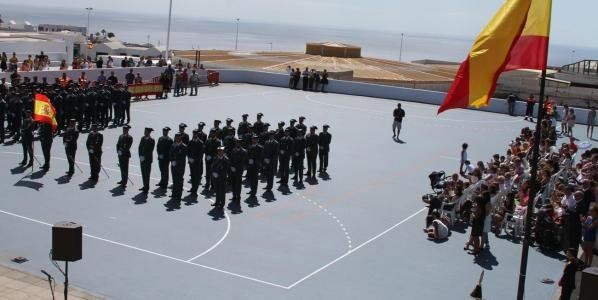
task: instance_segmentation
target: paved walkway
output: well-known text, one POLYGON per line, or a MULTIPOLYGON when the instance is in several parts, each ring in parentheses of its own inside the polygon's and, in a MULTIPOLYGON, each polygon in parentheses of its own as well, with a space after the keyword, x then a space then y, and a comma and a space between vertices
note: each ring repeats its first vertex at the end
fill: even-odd
MULTIPOLYGON (((0 265, 0 300, 18 300, 22 299, 33 300, 52 299, 52 297, 47 280, 43 278, 35 276, 7 267, 0 265)), ((89 300, 94 299, 102 299, 77 289, 69 288, 69 299, 76 300, 81 300, 85 299, 89 300)), ((57 283, 55 287, 55 295, 56 299, 63 299, 63 285, 57 283)))

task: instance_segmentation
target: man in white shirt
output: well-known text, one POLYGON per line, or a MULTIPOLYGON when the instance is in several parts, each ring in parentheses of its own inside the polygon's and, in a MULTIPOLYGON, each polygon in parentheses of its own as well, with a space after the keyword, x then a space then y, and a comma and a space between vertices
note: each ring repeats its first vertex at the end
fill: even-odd
POLYGON ((566 188, 565 193, 561 200, 561 206, 565 208, 567 210, 572 211, 575 209, 576 205, 576 200, 573 193, 575 191, 575 187, 574 185, 570 185, 566 188))

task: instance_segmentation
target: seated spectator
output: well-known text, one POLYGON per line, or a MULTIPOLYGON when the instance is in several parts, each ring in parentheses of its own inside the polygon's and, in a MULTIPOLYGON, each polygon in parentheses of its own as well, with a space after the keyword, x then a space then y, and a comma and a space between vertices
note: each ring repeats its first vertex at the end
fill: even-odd
POLYGON ((447 239, 449 234, 449 230, 446 224, 445 224, 441 221, 440 214, 439 212, 435 211, 432 215, 433 219, 431 222, 430 226, 425 230, 428 237, 429 238, 435 240, 443 240, 447 239))

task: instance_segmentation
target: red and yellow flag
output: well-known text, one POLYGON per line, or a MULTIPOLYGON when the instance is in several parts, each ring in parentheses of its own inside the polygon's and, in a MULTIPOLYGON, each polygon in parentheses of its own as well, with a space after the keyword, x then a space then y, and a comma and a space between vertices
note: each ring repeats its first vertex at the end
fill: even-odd
POLYGON ((541 70, 546 68, 546 61, 549 37, 552 0, 507 0, 502 6, 489 23, 478 36, 466 60, 462 63, 453 83, 438 112, 439 113, 449 109, 487 106, 496 88, 496 82, 502 72, 518 69, 532 69, 541 70))
POLYGON ((53 131, 56 131, 57 127, 56 115, 56 111, 52 104, 51 105, 50 99, 46 96, 42 94, 36 94, 35 96, 33 117, 35 122, 47 124, 51 125, 53 131))

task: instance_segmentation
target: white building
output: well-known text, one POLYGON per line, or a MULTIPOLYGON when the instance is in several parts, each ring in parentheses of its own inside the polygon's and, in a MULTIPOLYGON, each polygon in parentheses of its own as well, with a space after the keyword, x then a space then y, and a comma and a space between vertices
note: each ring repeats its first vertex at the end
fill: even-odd
POLYGON ((112 38, 101 36, 93 40, 93 48, 88 50, 88 54, 93 58, 99 55, 129 56, 138 57, 157 57, 163 53, 160 50, 151 44, 136 44, 123 42, 114 37, 112 38))
POLYGON ((22 32, 0 31, 0 52, 6 52, 9 57, 15 52, 20 61, 25 60, 28 55, 36 56, 42 51, 48 56, 51 62, 51 66, 58 66, 63 59, 70 63, 74 56, 81 55, 81 49, 85 47, 85 38, 81 33, 68 31, 40 33, 34 32, 22 32))

